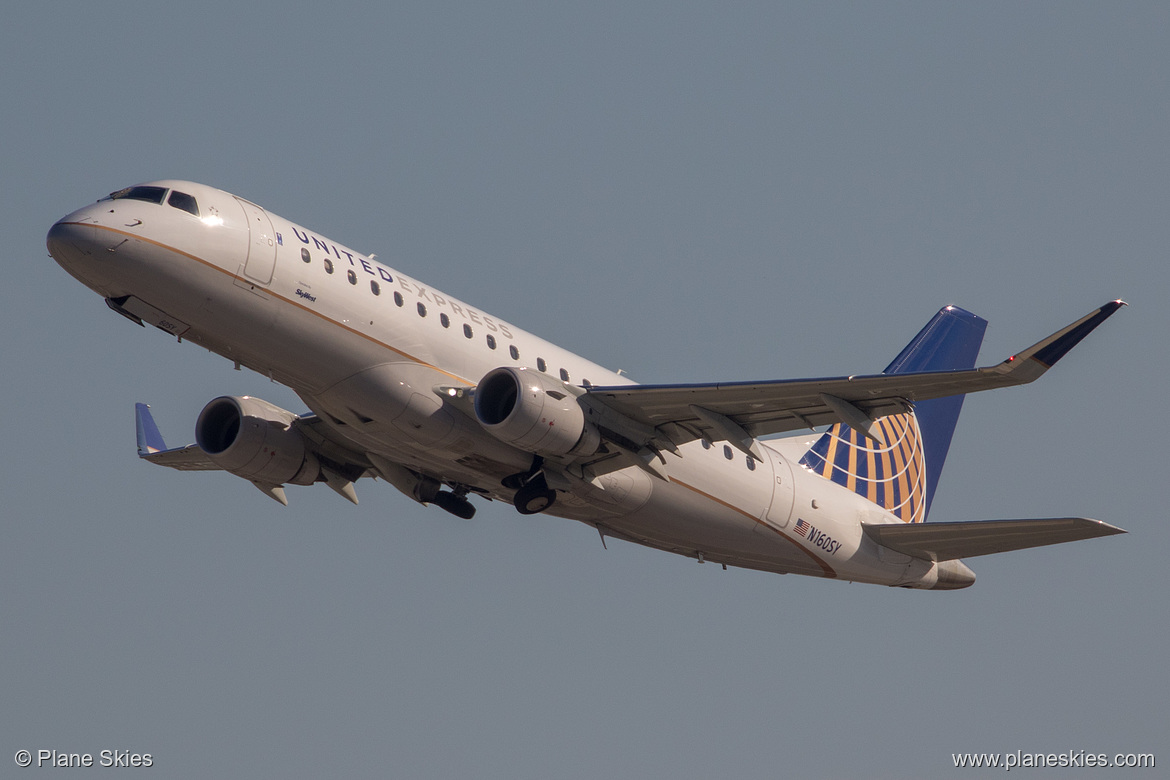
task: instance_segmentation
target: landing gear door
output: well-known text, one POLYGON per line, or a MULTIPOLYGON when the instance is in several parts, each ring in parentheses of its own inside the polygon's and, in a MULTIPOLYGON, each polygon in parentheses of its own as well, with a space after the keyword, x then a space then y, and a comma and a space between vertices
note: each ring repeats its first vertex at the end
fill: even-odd
POLYGON ((236 199, 243 209, 249 229, 250 237, 248 245, 248 252, 244 267, 244 274, 251 280, 266 285, 272 280, 276 258, 276 245, 275 234, 270 219, 264 210, 253 203, 237 197, 236 199))

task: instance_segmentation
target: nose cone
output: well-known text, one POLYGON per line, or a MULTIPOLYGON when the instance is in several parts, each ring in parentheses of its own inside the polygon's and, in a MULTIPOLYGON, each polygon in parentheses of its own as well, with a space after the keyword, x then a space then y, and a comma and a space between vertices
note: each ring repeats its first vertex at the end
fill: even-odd
POLYGON ((938 579, 932 589, 947 590, 962 589, 974 584, 976 577, 974 572, 962 561, 957 559, 938 562, 935 567, 938 579))
POLYGON ((64 264, 70 260, 76 255, 88 255, 92 253, 92 245, 94 238, 94 229, 92 225, 83 224, 71 219, 73 215, 69 215, 56 222, 50 229, 46 238, 46 245, 51 256, 60 263, 64 264))
POLYGON ((90 209, 83 209, 65 216, 49 229, 46 239, 46 245, 49 253, 60 266, 80 281, 91 288, 101 292, 105 280, 101 261, 107 256, 100 244, 95 218, 88 213, 90 209))

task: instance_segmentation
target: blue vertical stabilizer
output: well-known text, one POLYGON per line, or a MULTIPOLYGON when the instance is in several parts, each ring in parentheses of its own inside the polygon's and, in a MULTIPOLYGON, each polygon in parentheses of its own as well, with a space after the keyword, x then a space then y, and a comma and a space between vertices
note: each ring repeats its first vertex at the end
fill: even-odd
MULTIPOLYGON (((802 465, 856 492, 908 522, 922 522, 926 519, 965 396, 960 395, 919 402, 911 413, 888 416, 877 420, 875 438, 870 438, 841 423, 835 425, 819 439, 801 460, 802 465)), ((981 318, 958 307, 948 306, 939 311, 882 373, 890 374, 973 369, 982 342, 987 322, 981 318)))

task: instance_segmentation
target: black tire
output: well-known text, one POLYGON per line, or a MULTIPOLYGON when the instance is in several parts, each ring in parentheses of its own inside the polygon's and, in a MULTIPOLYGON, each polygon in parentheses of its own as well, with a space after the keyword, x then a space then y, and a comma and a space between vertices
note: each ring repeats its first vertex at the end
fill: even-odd
POLYGON ((548 488, 543 479, 539 479, 531 482, 518 490, 514 498, 514 505, 521 514, 528 515, 538 514, 545 511, 555 503, 556 497, 556 492, 548 488))
POLYGON ((433 500, 433 503, 448 512, 463 519, 472 519, 477 509, 465 498, 457 496, 450 492, 442 491, 437 494, 433 500))

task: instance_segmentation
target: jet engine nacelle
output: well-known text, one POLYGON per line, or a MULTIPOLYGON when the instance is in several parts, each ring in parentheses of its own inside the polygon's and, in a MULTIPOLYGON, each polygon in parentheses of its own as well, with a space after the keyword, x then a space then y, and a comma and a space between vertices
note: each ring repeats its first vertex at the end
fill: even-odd
POLYGON ((474 402, 477 419, 485 429, 499 439, 518 448, 543 456, 588 455, 596 451, 600 444, 600 434, 596 427, 586 420, 584 410, 577 398, 566 385, 540 372, 525 368, 501 367, 486 374, 475 389, 474 402))
POLYGON ((230 473, 266 485, 296 484, 311 485, 320 474, 320 465, 301 434, 291 427, 296 415, 258 398, 222 396, 209 402, 200 413, 196 425, 196 441, 213 462, 230 473))

